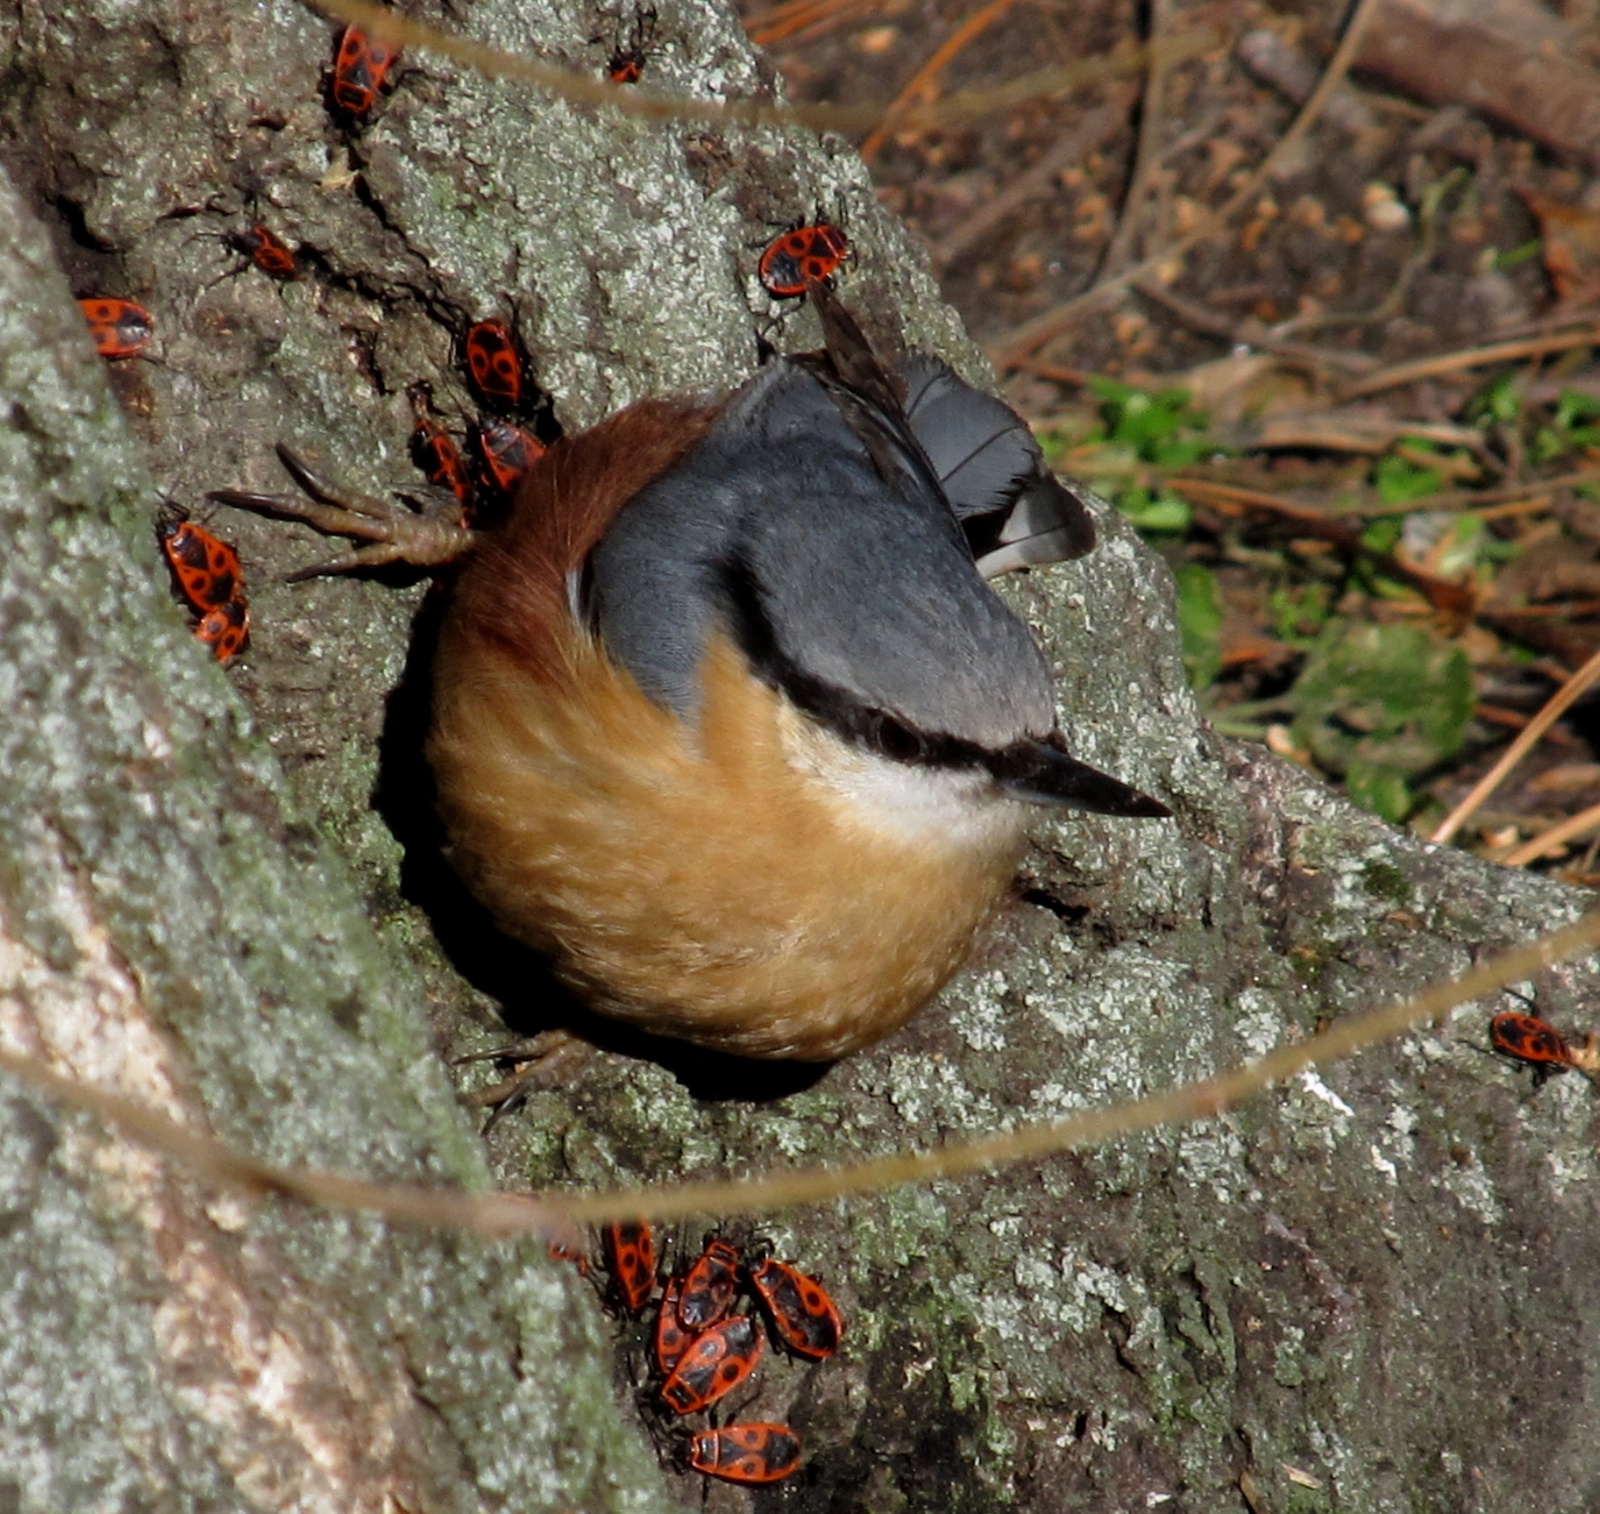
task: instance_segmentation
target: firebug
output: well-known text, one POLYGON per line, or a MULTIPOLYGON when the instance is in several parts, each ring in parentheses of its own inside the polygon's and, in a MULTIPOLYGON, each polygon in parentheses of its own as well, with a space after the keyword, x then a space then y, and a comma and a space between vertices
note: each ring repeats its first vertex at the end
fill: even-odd
POLYGON ((514 332, 507 323, 497 320, 483 320, 470 326, 462 342, 469 377, 475 395, 488 408, 506 412, 518 412, 525 408, 532 387, 527 377, 526 366, 514 332))
POLYGON ((274 277, 292 279, 298 274, 297 256, 289 244, 263 224, 259 224, 245 231, 228 233, 224 238, 226 244, 248 259, 260 270, 274 277))
POLYGON ((249 639, 249 609, 243 597, 239 596, 206 612, 195 627, 194 634, 204 644, 210 647, 217 662, 226 664, 242 651, 249 639))
POLYGON ((1490 1023, 1490 1038, 1495 1050, 1515 1059, 1533 1065, 1541 1077, 1565 1071, 1574 1064, 1573 1052, 1566 1040, 1556 1029, 1537 1017, 1517 1012, 1505 1012, 1495 1015, 1490 1023))
POLYGON ((626 84, 636 83, 642 74, 644 56, 636 51, 628 50, 618 50, 612 57, 608 64, 608 74, 613 83, 626 84))
POLYGON ((350 117, 364 116, 372 109, 389 71, 400 55, 400 48, 389 42, 379 40, 353 23, 346 26, 339 39, 329 97, 337 109, 350 117))
POLYGON ((835 1353, 844 1330, 839 1310, 822 1285, 792 1265, 766 1257, 747 1269, 750 1282, 765 1308, 778 1336, 795 1353, 818 1361, 835 1353))
POLYGON ((653 1230, 643 1219, 631 1222, 612 1222, 602 1232, 602 1245, 615 1296, 629 1313, 636 1313, 644 1308, 654 1287, 656 1276, 656 1252, 653 1230))
POLYGON ((802 1449, 799 1437, 786 1425, 769 1422, 753 1422, 696 1432, 690 1437, 689 1464, 696 1471, 736 1483, 759 1484, 778 1482, 798 1469, 802 1449))
POLYGON ((655 37, 657 13, 653 8, 646 7, 636 14, 628 41, 618 43, 607 63, 607 74, 614 84, 635 84, 641 76, 655 37))
POLYGON ((684 1329, 678 1321, 677 1311, 684 1280, 682 1272, 671 1275, 666 1283, 655 1325, 652 1342, 654 1359, 658 1371, 663 1378, 670 1377, 695 1337, 693 1333, 684 1329))
POLYGON ((298 278, 299 262, 295 249, 262 223, 243 231, 201 232, 198 237, 220 242, 242 259, 212 283, 217 283, 236 276, 252 265, 272 277, 284 280, 298 278))
POLYGON ((431 484, 451 490, 465 512, 470 510, 472 489, 462 453, 453 438, 442 424, 420 411, 410 441, 412 457, 431 484))
POLYGON ((764 1339, 749 1316, 735 1316, 703 1332, 693 1341, 660 1389, 661 1399, 678 1414, 689 1414, 709 1407, 748 1378, 764 1352, 764 1339))
POLYGON ((807 281, 820 282, 832 275, 849 255, 849 245, 843 231, 829 223, 816 223, 789 230, 767 246, 758 260, 758 277, 769 294, 781 298, 802 296, 805 292, 807 281))
POLYGON ((740 1258, 736 1247, 719 1238, 709 1237, 701 1254, 687 1272, 678 1306, 679 1323, 691 1330, 702 1330, 714 1324, 725 1315, 736 1293, 740 1258))
POLYGON ((158 524, 158 538, 181 595, 200 618, 193 634, 211 649, 217 661, 227 663, 242 651, 249 638, 249 612, 243 589, 243 575, 237 552, 215 535, 176 514, 169 514, 158 524))
POLYGON ((147 345, 153 335, 154 323, 149 311, 134 301, 108 297, 90 297, 79 300, 80 307, 88 324, 91 337, 100 355, 109 359, 131 358, 147 345))
POLYGON ((158 538, 181 593, 190 606, 201 614, 242 597, 242 571, 238 556, 232 547, 193 522, 169 515, 158 527, 158 538))
POLYGON ((514 495, 526 470, 547 450, 530 432, 509 421, 480 421, 472 431, 479 456, 481 481, 491 492, 507 498, 514 495))

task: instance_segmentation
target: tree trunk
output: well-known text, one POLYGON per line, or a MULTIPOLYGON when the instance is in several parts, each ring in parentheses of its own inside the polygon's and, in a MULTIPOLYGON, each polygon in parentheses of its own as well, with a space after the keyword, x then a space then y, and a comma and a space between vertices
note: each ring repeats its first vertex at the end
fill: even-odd
MULTIPOLYGON (((320 93, 337 28, 293 5, 14 3, 6 12, 0 196, 0 646, 0 1022, 6 1040, 280 1161, 437 1183, 586 1186, 850 1158, 1054 1117, 1203 1074, 1576 916, 1573 892, 1417 844, 1263 753, 1209 735, 1184 684, 1166 570, 1114 519, 1090 559, 1032 575, 1014 595, 1049 646, 1074 751, 1173 803, 1174 822, 1041 821, 1017 900, 956 986, 899 1037, 812 1080, 611 1050, 477 1140, 440 1059, 566 1010, 460 895, 440 857, 419 752, 432 600, 415 581, 280 581, 324 549, 298 529, 227 514, 249 574, 255 646, 234 672, 211 665, 170 602, 152 528, 163 495, 194 507, 210 487, 283 488, 271 444, 290 440, 352 485, 406 484, 407 384, 425 379, 448 417, 467 407, 453 348, 470 319, 513 315, 561 423, 576 430, 640 395, 729 386, 754 368, 766 307, 753 278, 756 247, 798 214, 841 219, 857 252, 841 289, 879 333, 982 368, 853 154, 801 131, 633 121, 412 53, 368 126, 335 126, 320 93), (106 367, 88 347, 71 293, 136 297, 158 322, 151 355, 106 367), (307 250, 300 278, 275 282, 216 239, 260 221, 307 250)), ((781 1217, 763 1233, 829 1283, 848 1320, 842 1357, 810 1367, 771 1362, 747 1418, 786 1418, 806 1438, 808 1463, 784 1496, 790 1510, 1239 1510, 1244 1472, 1269 1510, 1505 1510, 1533 1489, 1550 1509, 1600 1503, 1600 1446, 1585 1373, 1596 1352, 1593 1091, 1572 1077, 1529 1097, 1517 1073, 1485 1055, 1482 1008, 1211 1122, 1045 1163, 781 1217)), ((376 1221, 219 1199, 87 1120, 1 1089, 0 1504, 21 1509, 640 1509, 692 1504, 696 1483, 659 1470, 631 1398, 640 1342, 619 1353, 588 1288, 542 1250, 396 1232, 376 1221)), ((771 87, 727 11, 663 4, 645 83, 733 98, 771 87)), ((509 50, 600 72, 618 18, 484 0, 459 24, 509 50)), ((1541 986, 1568 1008, 1594 985, 1576 968, 1541 986)), ((808 346, 809 317, 785 316, 773 340, 808 346)))

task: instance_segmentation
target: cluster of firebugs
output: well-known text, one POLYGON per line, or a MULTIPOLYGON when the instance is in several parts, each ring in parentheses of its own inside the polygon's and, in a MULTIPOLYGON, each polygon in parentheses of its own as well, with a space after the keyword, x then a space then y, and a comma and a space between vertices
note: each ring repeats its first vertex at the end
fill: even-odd
MULTIPOLYGON (((546 407, 536 428, 527 424, 544 399, 528 376, 528 367, 511 324, 492 318, 471 324, 460 343, 468 384, 486 412, 471 429, 472 466, 447 428, 432 414, 427 386, 418 383, 409 392, 415 416, 411 455, 431 483, 452 492, 461 506, 463 524, 474 524, 480 512, 512 499, 526 469, 545 451, 556 430, 546 407)), ((239 558, 230 546, 193 521, 170 515, 159 527, 159 538, 179 593, 196 618, 195 635, 226 664, 245 648, 249 634, 249 613, 239 558)), ((802 297, 808 279, 821 280, 836 272, 850 251, 843 231, 820 222, 791 228, 762 250, 756 271, 764 287, 775 298, 802 297)), ((371 112, 399 56, 399 49, 350 24, 339 37, 326 95, 333 112, 349 124, 371 112)), ((155 321, 148 309, 131 299, 92 294, 79 300, 93 342, 102 357, 116 362, 140 355, 155 335, 155 321)), ((285 281, 299 276, 301 259, 296 250, 264 223, 219 236, 242 259, 238 272, 250 266, 285 281)), ((655 13, 647 8, 637 15, 630 37, 615 48, 606 67, 613 82, 626 85, 640 79, 654 33, 655 13)))
MULTIPOLYGON (((672 1414, 684 1416, 708 1411, 750 1378, 766 1350, 762 1319, 776 1344, 804 1360, 821 1361, 835 1354, 844 1331, 840 1312, 823 1285, 791 1264, 776 1260, 762 1248, 748 1254, 717 1234, 707 1238, 698 1259, 668 1276, 657 1299, 658 1259, 653 1229, 643 1221, 611 1223, 601 1234, 608 1295, 618 1308, 636 1316, 654 1302, 657 1311, 650 1339, 656 1399, 672 1414), (733 1311, 741 1294, 755 1303, 760 1317, 733 1311)), ((732 1482, 752 1485, 779 1482, 797 1471, 802 1453, 800 1438, 787 1424, 749 1421, 690 1432, 686 1455, 690 1469, 732 1482)), ((587 1276, 587 1258, 566 1248, 553 1246, 551 1255, 572 1262, 587 1276)))
MULTIPOLYGON (((753 1300, 777 1344, 799 1357, 820 1362, 836 1352, 843 1330, 840 1313, 820 1282, 765 1253, 748 1257, 730 1242, 712 1236, 696 1262, 668 1278, 658 1302, 652 1347, 661 1403, 678 1416, 707 1412, 750 1377, 764 1353, 766 1337, 752 1314, 731 1312, 741 1294, 753 1300)), ((414 409, 411 455, 430 482, 454 494, 466 525, 513 496, 526 469, 548 449, 529 424, 543 403, 512 325, 488 318, 468 326, 459 347, 468 385, 485 412, 471 429, 472 466, 447 428, 433 414, 426 384, 408 390, 414 409)), ((239 557, 232 546, 173 508, 158 523, 158 537, 179 594, 196 618, 195 635, 226 665, 249 641, 249 613, 239 557)), ((687 1464, 703 1474, 746 1485, 778 1482, 796 1472, 802 1455, 799 1437, 786 1425, 764 1422, 713 1426, 689 1435, 687 1464)), ((829 278, 849 255, 848 241, 838 227, 820 222, 791 228, 763 249, 756 270, 765 289, 777 299, 803 296, 807 281, 829 278)), ((400 52, 351 24, 340 35, 327 96, 336 114, 355 122, 371 111, 400 52)), ((602 1242, 611 1296, 620 1308, 637 1315, 652 1301, 657 1286, 657 1253, 652 1229, 643 1221, 607 1227, 602 1242)), ((139 356, 156 334, 150 310, 130 299, 92 294, 79 302, 99 355, 115 362, 139 356)), ((269 227, 260 223, 219 237, 249 267, 284 281, 300 276, 301 255, 269 227)), ((614 83, 634 83, 642 74, 655 16, 646 10, 607 64, 614 83)), ((587 1271, 587 1259, 562 1250, 561 1254, 587 1271)), ((541 415, 548 436, 554 431, 546 408, 541 415)))

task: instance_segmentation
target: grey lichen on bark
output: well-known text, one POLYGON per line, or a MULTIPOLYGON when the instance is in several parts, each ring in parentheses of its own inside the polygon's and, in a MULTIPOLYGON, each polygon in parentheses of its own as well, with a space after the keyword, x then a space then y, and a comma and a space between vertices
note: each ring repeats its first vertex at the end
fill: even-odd
MULTIPOLYGON (((151 524, 156 495, 39 224, 8 182, 0 183, 0 529, 5 715, 0 720, 0 1024, 8 1044, 284 1162, 450 1186, 486 1187, 490 1174, 431 1048, 417 984, 385 956, 347 870, 297 814, 280 770, 224 676, 203 657, 158 581, 151 524)), ((87 1122, 7 1088, 0 1104, 5 1220, 0 1248, 0 1497, 19 1510, 286 1508, 331 1510, 574 1506, 643 1510, 668 1504, 642 1440, 617 1434, 608 1366, 581 1288, 533 1247, 392 1232, 377 1222, 214 1196, 87 1122)))
MULTIPOLYGON (((288 2, 251 9, 143 3, 26 5, 1 18, 12 54, 0 150, 19 187, 4 246, 4 604, 0 1002, 7 1036, 212 1126, 269 1158, 471 1185, 489 1178, 427 1033, 462 1051, 553 1008, 449 895, 416 753, 428 604, 421 584, 279 581, 322 549, 290 527, 226 516, 250 574, 256 646, 232 675, 211 667, 166 598, 151 528, 159 490, 194 506, 209 487, 281 487, 271 443, 289 439, 357 486, 406 482, 407 384, 423 378, 452 422, 469 411, 452 348, 468 319, 512 314, 562 423, 582 427, 638 395, 732 385, 758 362, 757 332, 803 347, 806 319, 772 311, 753 280, 757 246, 794 216, 824 211, 847 225, 857 253, 840 286, 876 332, 982 367, 849 151, 796 130, 636 122, 412 54, 372 122, 341 131, 318 96, 335 29, 288 2), (27 206, 42 211, 77 291, 134 294, 158 317, 156 356, 111 375, 130 418, 120 419, 27 206), (283 284, 233 262, 214 236, 258 218, 307 249, 305 275, 283 284)), ((1530 1098, 1482 1049, 1481 1010, 1206 1124, 1070 1158, 756 1224, 832 1286, 849 1321, 842 1358, 813 1367, 771 1362, 750 1417, 789 1418, 809 1443, 794 1509, 1237 1509, 1243 1470, 1278 1510, 1497 1507, 1532 1485, 1552 1508, 1594 1506, 1600 1465, 1582 1373, 1597 1344, 1584 1262, 1594 1237, 1592 1094, 1570 1077, 1530 1098)), ((1576 895, 1415 843, 1269 757, 1209 735, 1183 683, 1165 570, 1111 517, 1099 552, 1010 589, 1048 646, 1075 750, 1174 804, 1171 823, 1042 822, 1013 906, 942 1001, 891 1042, 787 1093, 699 1065, 607 1055, 500 1124, 488 1149, 501 1182, 593 1185, 850 1157, 1045 1119, 1208 1072, 1574 915, 1576 895)), ((584 1289, 540 1253, 392 1235, 373 1222, 216 1201, 87 1124, 18 1098, 8 1105, 7 1326, 0 1361, 0 1458, 24 1508, 155 1506, 654 1507, 665 1501, 631 1414, 613 1398, 607 1330, 584 1289)), ((662 5, 648 82, 714 97, 770 87, 729 12, 709 4, 662 5)), ((506 2, 474 5, 459 24, 502 47, 599 72, 615 16, 506 2)), ((1573 969, 1540 986, 1570 1016, 1594 980, 1573 969)))

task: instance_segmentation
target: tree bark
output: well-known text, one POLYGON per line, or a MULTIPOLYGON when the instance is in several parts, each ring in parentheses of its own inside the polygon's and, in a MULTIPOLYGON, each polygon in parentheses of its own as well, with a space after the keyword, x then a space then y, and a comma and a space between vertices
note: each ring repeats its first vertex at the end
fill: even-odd
MULTIPOLYGON (((838 1160, 1046 1119, 1204 1074, 1577 915, 1577 895, 1393 832, 1264 753, 1214 739, 1184 685, 1166 570, 1113 518, 1090 559, 1033 575, 1013 593, 1049 647, 1075 752, 1174 803, 1174 822, 1043 821, 1013 906, 958 984, 899 1037, 808 1082, 620 1043, 477 1141, 429 1040, 460 1052, 566 1009, 457 892, 440 857, 418 753, 433 602, 419 583, 280 580, 322 549, 296 528, 227 516, 249 574, 256 641, 236 673, 212 666, 169 601, 152 527, 163 494, 192 507, 209 487, 282 488, 271 444, 288 439, 356 486, 406 483, 407 384, 425 378, 447 415, 466 411, 452 347, 469 319, 511 314, 569 430, 645 394, 724 387, 752 370, 767 309, 753 278, 757 246, 792 217, 826 208, 857 249, 842 290, 878 332, 982 370, 902 230, 880 212, 856 157, 803 131, 634 122, 413 54, 369 126, 334 126, 318 93, 337 29, 293 5, 24 3, 6 10, 0 225, 0 674, 0 1022, 6 1040, 279 1160, 438 1183, 583 1186, 838 1160), (106 370, 86 343, 71 293, 138 297, 159 323, 153 355, 106 370), (276 283, 213 239, 259 220, 309 250, 302 278, 276 283)), ((774 1218, 763 1233, 829 1283, 848 1320, 842 1357, 813 1366, 771 1362, 747 1417, 788 1419, 809 1447, 787 1508, 1237 1511, 1245 1472, 1270 1510, 1506 1509, 1531 1487, 1553 1509, 1600 1502, 1600 1447, 1585 1372, 1596 1351, 1593 1091, 1569 1077, 1536 1094, 1485 1053, 1482 1008, 1210 1122, 1051 1162, 774 1218)), ((631 1399, 637 1328, 612 1333, 584 1285, 540 1249, 397 1233, 375 1221, 221 1200, 85 1120, 0 1088, 6 1224, 0 1227, 0 1500, 28 1509, 644 1509, 692 1503, 695 1483, 658 1470, 631 1399)), ((728 12, 662 6, 647 82, 734 97, 771 87, 728 12)), ((608 18, 486 0, 460 24, 509 50, 600 70, 608 18)), ((1595 982, 1587 967, 1540 984, 1569 1024, 1595 982)), ((785 316, 774 340, 808 346, 806 318, 785 316)))

